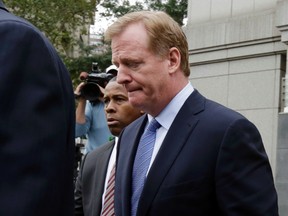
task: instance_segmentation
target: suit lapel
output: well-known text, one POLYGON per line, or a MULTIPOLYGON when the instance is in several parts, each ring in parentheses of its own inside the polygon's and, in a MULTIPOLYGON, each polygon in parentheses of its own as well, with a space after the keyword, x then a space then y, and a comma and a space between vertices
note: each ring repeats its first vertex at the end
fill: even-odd
POLYGON ((146 181, 142 194, 140 198, 138 209, 138 215, 146 215, 153 200, 156 195, 158 190, 166 175, 181 151, 181 150, 186 143, 186 141, 196 126, 199 120, 196 115, 204 109, 205 98, 203 97, 195 90, 189 97, 184 104, 177 115, 172 124, 166 136, 151 168, 146 181))
POLYGON ((98 153, 97 158, 94 158, 97 160, 95 168, 95 179, 93 178, 94 183, 95 181, 95 193, 94 191, 95 197, 94 207, 96 215, 101 213, 102 205, 102 195, 104 191, 106 175, 108 165, 111 153, 112 152, 115 141, 111 141, 113 142, 110 142, 106 149, 99 154, 98 153))
POLYGON ((123 210, 122 215, 130 215, 130 203, 131 199, 130 196, 131 192, 132 174, 134 159, 140 138, 144 130, 148 117, 144 115, 134 122, 135 124, 128 126, 123 133, 124 135, 119 137, 119 143, 121 143, 121 149, 119 144, 118 147, 118 153, 122 155, 121 159, 121 163, 117 163, 116 172, 116 184, 120 184, 119 185, 122 190, 118 191, 116 186, 116 196, 120 196, 121 201, 123 210), (121 175, 117 175, 117 171, 117 170, 121 170, 118 173, 122 172, 121 175))

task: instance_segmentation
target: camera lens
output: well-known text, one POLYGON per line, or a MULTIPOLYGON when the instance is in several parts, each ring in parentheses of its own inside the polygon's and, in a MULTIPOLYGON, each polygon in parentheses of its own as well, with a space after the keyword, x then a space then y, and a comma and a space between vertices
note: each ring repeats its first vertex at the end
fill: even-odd
POLYGON ((83 97, 87 100, 91 101, 95 101, 99 98, 101 93, 100 89, 96 83, 89 82, 87 83, 81 88, 81 92, 80 92, 83 97))

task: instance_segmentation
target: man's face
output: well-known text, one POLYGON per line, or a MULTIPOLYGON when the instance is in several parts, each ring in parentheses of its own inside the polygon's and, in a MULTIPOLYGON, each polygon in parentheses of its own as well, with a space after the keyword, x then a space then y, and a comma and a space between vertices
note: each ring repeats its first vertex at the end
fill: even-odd
POLYGON ((169 64, 170 64, 168 56, 163 58, 150 51, 148 47, 148 37, 145 29, 143 25, 139 23, 131 24, 119 35, 112 38, 112 61, 118 68, 117 82, 124 85, 128 93, 128 97, 131 104, 136 107, 152 115, 156 115, 167 105, 170 100, 170 88, 169 84, 170 80, 169 76, 169 64))
POLYGON ((104 97, 105 109, 108 126, 112 134, 118 137, 123 128, 129 124, 137 118, 141 116, 141 112, 136 108, 133 107, 128 100, 127 92, 123 85, 118 84, 116 81, 111 81, 113 82, 109 82, 105 88, 104 93, 104 97))

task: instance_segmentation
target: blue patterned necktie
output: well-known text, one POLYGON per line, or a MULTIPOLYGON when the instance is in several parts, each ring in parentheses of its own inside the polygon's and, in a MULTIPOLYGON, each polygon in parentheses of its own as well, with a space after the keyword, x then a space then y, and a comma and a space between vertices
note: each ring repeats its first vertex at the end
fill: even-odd
POLYGON ((156 130, 161 126, 154 118, 150 123, 145 131, 142 136, 140 140, 135 158, 134 163, 132 175, 132 188, 131 209, 131 216, 135 216, 137 211, 139 199, 142 192, 146 177, 146 175, 150 162, 152 154, 154 147, 156 136, 156 130))

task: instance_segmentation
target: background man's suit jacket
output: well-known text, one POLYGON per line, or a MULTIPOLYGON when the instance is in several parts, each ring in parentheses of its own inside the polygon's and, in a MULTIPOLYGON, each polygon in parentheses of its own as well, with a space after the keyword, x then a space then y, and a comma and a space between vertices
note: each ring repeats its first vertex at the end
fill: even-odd
MULTIPOLYGON (((277 196, 274 185, 270 166, 259 133, 253 124, 239 114, 205 98, 196 90, 195 90, 186 101, 173 122, 166 136, 147 177, 139 202, 137 216, 151 215, 155 216, 170 215, 216 216, 220 215, 259 216, 271 216, 278 215, 277 196)), ((117 216, 130 216, 131 182, 131 173, 138 143, 148 118, 143 116, 125 128, 119 139, 119 147, 116 172, 115 207, 117 216)))
POLYGON ((0 0, 0 118, 0 215, 11 216, 21 215, 26 216, 58 216, 73 215, 73 164, 75 149, 75 103, 72 84, 69 74, 55 50, 42 33, 29 23, 11 14, 5 9, 2 1, 0 0))
POLYGON ((88 216, 96 216, 100 215, 102 207, 102 195, 104 191, 104 187, 107 169, 109 161, 115 142, 116 141, 112 141, 99 147, 93 151, 86 154, 82 162, 81 167, 78 178, 76 182, 75 195, 75 216, 79 216, 83 215, 88 216))

